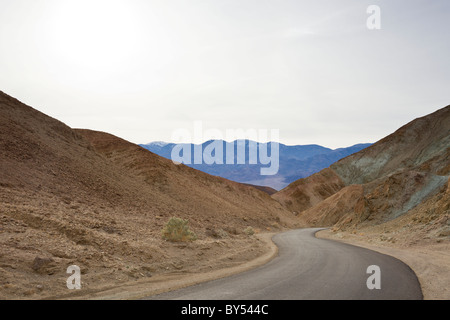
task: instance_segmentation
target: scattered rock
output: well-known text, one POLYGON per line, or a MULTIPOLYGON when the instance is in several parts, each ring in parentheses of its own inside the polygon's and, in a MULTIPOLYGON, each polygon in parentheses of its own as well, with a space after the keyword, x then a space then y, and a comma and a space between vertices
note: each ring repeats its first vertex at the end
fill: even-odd
POLYGON ((34 260, 32 265, 32 269, 36 272, 40 274, 47 274, 51 275, 55 273, 56 266, 54 260, 51 258, 41 258, 43 257, 36 256, 34 260))
POLYGON ((440 237, 449 237, 450 235, 450 228, 444 228, 440 231, 439 236, 440 237))

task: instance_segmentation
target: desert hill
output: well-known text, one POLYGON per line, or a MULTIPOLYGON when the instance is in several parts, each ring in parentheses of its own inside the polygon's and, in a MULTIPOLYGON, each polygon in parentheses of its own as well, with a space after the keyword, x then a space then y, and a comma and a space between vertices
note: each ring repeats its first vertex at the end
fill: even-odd
POLYGON ((335 163, 328 168, 307 178, 298 180, 272 196, 279 201, 290 210, 296 212, 306 225, 319 226, 333 226, 340 230, 352 230, 379 225, 393 226, 397 218, 403 217, 405 225, 401 228, 406 234, 414 228, 416 234, 422 236, 425 229, 430 234, 448 238, 450 219, 448 192, 450 169, 450 105, 427 116, 414 120, 368 148, 351 155, 335 163))
POLYGON ((277 190, 270 187, 264 186, 260 186, 256 185, 248 184, 243 183, 243 185, 251 186, 268 194, 268 195, 272 195, 277 192, 277 190))
POLYGON ((0 298, 46 297, 62 294, 70 294, 65 286, 66 268, 73 264, 80 266, 83 276, 83 285, 86 290, 98 290, 102 286, 114 286, 129 281, 167 272, 185 272, 207 270, 213 267, 233 265, 257 256, 264 250, 263 245, 245 233, 244 229, 250 226, 257 230, 279 230, 292 224, 292 214, 263 191, 203 173, 183 165, 177 165, 138 146, 109 134, 85 130, 75 130, 1 92, 0 93, 0 298), (199 237, 197 241, 181 246, 161 240, 161 230, 172 215, 189 220, 189 227, 199 237))

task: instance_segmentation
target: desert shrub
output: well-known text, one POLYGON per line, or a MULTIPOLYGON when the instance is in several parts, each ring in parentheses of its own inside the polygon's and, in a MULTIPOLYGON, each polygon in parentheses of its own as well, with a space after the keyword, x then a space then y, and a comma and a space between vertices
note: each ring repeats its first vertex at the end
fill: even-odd
POLYGON ((225 230, 224 230, 227 234, 236 235, 238 234, 238 231, 236 227, 229 226, 225 227, 225 230))
POLYGON ((217 235, 218 234, 220 238, 228 238, 229 235, 228 234, 225 230, 221 229, 218 229, 217 231, 217 235))
POLYGON ((254 229, 250 226, 248 227, 244 230, 244 233, 248 235, 249 236, 253 235, 255 233, 254 229))
POLYGON ((207 228, 206 233, 205 231, 206 236, 214 238, 226 238, 228 237, 228 233, 225 230, 221 229, 207 228))
POLYGON ((276 222, 273 222, 270 224, 272 228, 276 229, 280 229, 280 225, 276 222))
POLYGON ((197 237, 195 233, 188 229, 188 220, 184 220, 176 217, 172 217, 165 226, 162 231, 162 235, 163 239, 174 242, 178 242, 193 241, 197 239, 197 237))

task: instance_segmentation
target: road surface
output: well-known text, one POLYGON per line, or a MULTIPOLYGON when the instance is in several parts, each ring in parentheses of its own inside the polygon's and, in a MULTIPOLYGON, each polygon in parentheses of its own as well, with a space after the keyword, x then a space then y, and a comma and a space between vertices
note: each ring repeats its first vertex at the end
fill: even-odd
POLYGON ((188 300, 305 300, 309 299, 320 300, 353 300, 399 299, 403 300, 423 298, 419 282, 413 271, 405 264, 398 259, 363 248, 329 240, 316 238, 315 233, 322 229, 301 229, 278 234, 273 239, 279 249, 279 253, 277 257, 265 265, 249 271, 225 278, 207 282, 182 289, 146 298, 153 300, 169 300, 173 299, 188 300), (380 276, 379 280, 380 289, 369 289, 367 284, 368 278, 372 276, 370 283, 376 283, 373 271, 367 272, 368 267, 373 265, 378 266, 380 276))

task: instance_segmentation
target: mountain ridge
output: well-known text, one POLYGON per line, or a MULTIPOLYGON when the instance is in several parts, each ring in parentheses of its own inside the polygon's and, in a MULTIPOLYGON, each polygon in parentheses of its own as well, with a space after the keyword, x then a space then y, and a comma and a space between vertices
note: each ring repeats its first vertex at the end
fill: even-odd
MULTIPOLYGON (((195 146, 201 146, 203 150, 213 142, 217 142, 221 144, 224 150, 231 144, 235 149, 238 142, 244 141, 246 150, 245 159, 245 164, 237 164, 236 156, 237 152, 234 155, 234 164, 195 164, 193 153, 191 151, 191 162, 187 165, 198 170, 214 175, 223 177, 227 179, 246 184, 250 184, 269 187, 278 190, 282 189, 295 180, 309 176, 327 167, 336 161, 353 153, 361 150, 371 145, 370 143, 358 144, 344 148, 331 149, 316 144, 304 145, 297 145, 289 146, 278 142, 279 154, 280 154, 279 163, 279 169, 276 175, 268 176, 262 176, 260 170, 265 165, 257 164, 249 164, 249 156, 252 144, 257 148, 261 145, 267 145, 271 150, 271 144, 276 142, 259 143, 255 141, 244 139, 231 141, 219 140, 209 140, 201 144, 193 144, 189 143, 185 144, 190 150, 194 150, 195 146)), ((168 159, 171 159, 172 150, 177 144, 157 142, 139 145, 148 150, 168 159)), ((226 156, 224 152, 223 163, 226 163, 226 156)))

